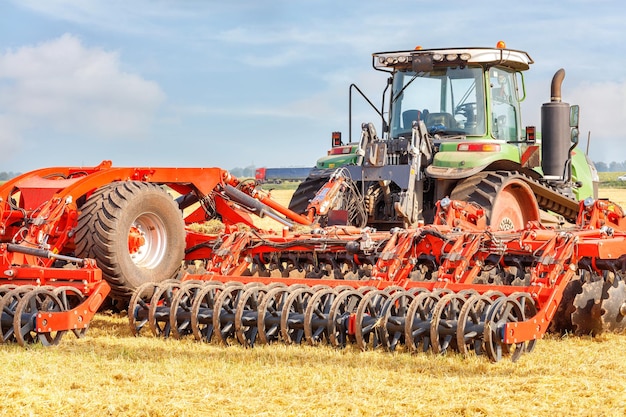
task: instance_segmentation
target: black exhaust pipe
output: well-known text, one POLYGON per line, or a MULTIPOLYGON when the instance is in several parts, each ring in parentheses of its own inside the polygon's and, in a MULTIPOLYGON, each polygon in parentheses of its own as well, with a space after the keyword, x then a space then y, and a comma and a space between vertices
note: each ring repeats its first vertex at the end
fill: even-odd
POLYGON ((561 88, 565 73, 564 69, 559 69, 553 77, 551 87, 551 102, 542 104, 541 115, 542 149, 542 167, 544 178, 551 180, 564 180, 566 173, 566 167, 570 158, 571 139, 569 122, 570 108, 569 104, 561 102, 561 88))

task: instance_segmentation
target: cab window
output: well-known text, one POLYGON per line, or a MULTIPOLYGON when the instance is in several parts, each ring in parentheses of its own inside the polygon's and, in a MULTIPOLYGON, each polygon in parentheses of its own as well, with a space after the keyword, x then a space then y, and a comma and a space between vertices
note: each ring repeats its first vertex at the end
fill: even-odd
POLYGON ((489 70, 491 97, 492 135, 497 139, 512 141, 518 139, 517 120, 517 98, 515 92, 515 84, 514 73, 506 71, 500 68, 494 67, 489 70))

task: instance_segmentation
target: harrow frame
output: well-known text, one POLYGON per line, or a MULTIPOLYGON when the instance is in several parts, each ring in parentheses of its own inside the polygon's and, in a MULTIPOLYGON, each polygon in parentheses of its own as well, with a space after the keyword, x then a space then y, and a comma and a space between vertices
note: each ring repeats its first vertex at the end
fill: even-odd
MULTIPOLYGON (((104 187, 128 182, 157 184, 174 192, 185 226, 217 216, 225 223, 224 232, 209 235, 186 228, 184 261, 188 266, 201 261, 203 271, 190 268, 180 281, 147 282, 134 292, 128 311, 132 332, 139 335, 147 323, 156 335, 169 335, 172 327, 180 337, 191 332, 193 325, 189 312, 199 289, 219 298, 220 309, 203 312, 216 317, 214 326, 237 329, 239 333, 219 333, 223 342, 234 336, 243 344, 254 346, 257 331, 265 332, 265 322, 253 316, 290 293, 295 287, 325 310, 300 312, 301 318, 281 317, 281 337, 289 343, 290 319, 304 323, 300 339, 317 344, 322 336, 337 347, 354 340, 363 349, 383 342, 390 350, 403 343, 412 351, 418 346, 438 352, 452 348, 462 351, 486 352, 493 361, 509 353, 515 361, 546 333, 570 284, 583 270, 606 283, 605 274, 614 274, 619 285, 602 290, 616 294, 609 307, 618 320, 610 324, 619 330, 625 327, 626 303, 619 304, 626 291, 622 277, 626 264, 626 220, 620 207, 608 201, 582 200, 576 224, 552 229, 532 221, 521 231, 492 231, 486 226, 485 211, 474 204, 444 199, 438 203, 434 224, 387 232, 344 226, 315 227, 319 215, 327 215, 328 202, 343 191, 342 177, 334 176, 313 201, 306 215, 299 215, 275 202, 270 195, 218 168, 116 168, 107 160, 94 168, 68 167, 34 170, 0 186, 0 270, 3 340, 16 339, 21 344, 36 342, 55 344, 68 329, 81 336, 111 289, 97 261, 76 256, 75 232, 86 199, 104 187), (456 328, 464 329, 467 314, 475 314, 478 307, 482 315, 469 350, 460 332, 451 343, 456 328), (269 216, 285 226, 281 233, 263 231, 254 226, 253 216, 269 216), (296 222, 314 227, 306 232, 290 231, 296 222), (405 336, 399 336, 399 323, 405 323, 405 336), (221 323, 224 305, 231 310, 221 323), (421 315, 419 319, 408 320, 406 314, 421 315), (178 320, 188 323, 178 329, 178 320)), ((145 237, 132 227, 128 234, 129 252, 141 247, 145 237)), ((260 337, 260 341, 277 340, 277 311, 272 335, 260 337)))

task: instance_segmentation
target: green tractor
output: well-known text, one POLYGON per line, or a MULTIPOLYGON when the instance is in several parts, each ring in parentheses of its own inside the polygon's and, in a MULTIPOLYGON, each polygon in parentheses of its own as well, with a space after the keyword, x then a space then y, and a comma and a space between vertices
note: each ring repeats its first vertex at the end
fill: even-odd
POLYGON ((553 77, 551 89, 551 102, 543 104, 541 111, 541 134, 532 126, 522 127, 520 104, 526 97, 523 74, 533 62, 526 52, 508 49, 500 42, 496 48, 464 48, 420 49, 373 54, 373 68, 390 74, 380 110, 353 84, 350 89, 350 104, 354 90, 361 94, 380 116, 382 126, 380 138, 372 122, 363 124, 358 142, 342 143, 340 133, 333 132, 333 146, 325 157, 319 159, 314 170, 295 192, 290 203, 291 210, 302 213, 316 193, 338 168, 354 185, 355 194, 338 204, 350 212, 349 223, 358 226, 372 226, 382 230, 398 226, 408 227, 433 221, 437 201, 446 198, 476 203, 482 207, 489 226, 494 230, 519 230, 531 221, 574 221, 578 211, 578 201, 588 197, 597 198, 598 175, 593 164, 578 147, 578 107, 561 102, 561 86, 565 73, 561 68, 553 77))

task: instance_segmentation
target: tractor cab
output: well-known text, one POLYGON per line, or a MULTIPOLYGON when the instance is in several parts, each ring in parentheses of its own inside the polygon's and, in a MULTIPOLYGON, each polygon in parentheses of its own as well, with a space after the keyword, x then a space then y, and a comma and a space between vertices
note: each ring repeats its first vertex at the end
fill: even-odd
MULTIPOLYGON (((381 139, 390 143, 390 149, 403 149, 396 143, 405 143, 411 138, 413 122, 423 122, 434 141, 436 153, 429 173, 434 177, 441 175, 438 169, 458 168, 468 175, 498 160, 525 162, 527 167, 533 168, 539 166, 539 152, 532 158, 527 157, 539 148, 534 144, 534 136, 527 142, 526 133, 521 124, 520 103, 525 97, 518 92, 524 92, 522 71, 526 71, 533 62, 527 52, 505 49, 502 42, 497 48, 462 48, 422 49, 418 46, 415 50, 373 53, 373 67, 377 70, 389 73, 390 88, 386 90, 381 109, 375 109, 382 120, 381 139)), ((317 168, 325 169, 358 163, 358 149, 350 134, 350 140, 347 145, 333 138, 333 145, 327 156, 318 160, 317 168)), ((400 156, 389 161, 404 161, 400 156)))
MULTIPOLYGON (((373 55, 373 65, 377 70, 389 72, 392 76, 387 125, 387 139, 392 140, 410 136, 413 123, 422 121, 434 139, 436 153, 427 173, 436 178, 450 173, 450 169, 459 170, 454 173, 456 177, 469 175, 496 161, 505 160, 520 163, 523 155, 534 142, 528 143, 525 131, 521 126, 520 102, 525 98, 518 93, 524 90, 521 72, 528 69, 533 60, 524 52, 500 48, 455 48, 377 53, 373 55)), ((534 158, 531 162, 538 166, 540 159, 534 158)))
POLYGON ((413 121, 423 121, 431 134, 437 134, 443 138, 462 135, 477 138, 516 141, 521 139, 519 102, 524 99, 518 95, 518 72, 527 69, 532 61, 526 53, 502 49, 466 48, 462 49, 417 50, 413 51, 374 54, 374 65, 377 70, 392 72, 392 87, 390 104, 389 137, 394 138, 410 133, 413 121))

